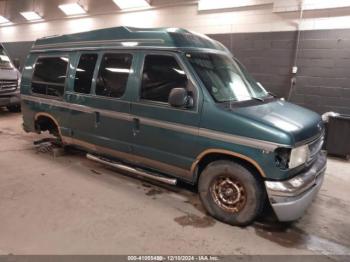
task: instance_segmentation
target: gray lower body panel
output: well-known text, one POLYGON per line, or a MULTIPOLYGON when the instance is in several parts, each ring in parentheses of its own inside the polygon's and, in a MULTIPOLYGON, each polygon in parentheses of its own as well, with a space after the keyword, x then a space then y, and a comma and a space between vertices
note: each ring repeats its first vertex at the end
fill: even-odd
POLYGON ((323 153, 320 154, 318 159, 309 170, 299 175, 301 176, 306 175, 310 175, 310 171, 312 176, 314 176, 314 180, 310 187, 303 192, 295 196, 284 196, 276 194, 276 192, 267 191, 270 203, 279 221, 294 221, 301 217, 314 199, 319 191, 322 185, 324 179, 326 163, 326 157, 323 153))
POLYGON ((280 197, 274 197, 274 201, 277 203, 270 203, 279 221, 292 221, 296 220, 302 216, 313 200, 317 194, 323 182, 324 178, 324 173, 317 178, 317 183, 310 189, 304 193, 300 196, 292 198, 280 197))

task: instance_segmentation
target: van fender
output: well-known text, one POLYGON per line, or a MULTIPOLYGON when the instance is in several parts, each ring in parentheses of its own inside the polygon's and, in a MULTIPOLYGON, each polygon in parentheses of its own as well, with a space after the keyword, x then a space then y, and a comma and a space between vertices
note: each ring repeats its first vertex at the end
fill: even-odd
POLYGON ((256 169, 261 177, 265 178, 266 177, 265 173, 258 163, 253 159, 245 155, 231 151, 222 149, 218 149, 212 148, 214 149, 209 149, 205 150, 198 155, 193 163, 191 167, 191 173, 196 175, 197 177, 196 170, 197 168, 202 159, 209 154, 220 154, 224 156, 228 156, 242 160, 247 162, 253 165, 256 169))

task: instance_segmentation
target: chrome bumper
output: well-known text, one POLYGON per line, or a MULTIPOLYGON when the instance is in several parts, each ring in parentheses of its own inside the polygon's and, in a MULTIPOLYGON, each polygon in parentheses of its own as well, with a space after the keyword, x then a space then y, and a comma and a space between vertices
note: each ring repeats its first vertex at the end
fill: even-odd
POLYGON ((283 181, 265 181, 265 185, 270 203, 277 217, 281 221, 292 221, 301 217, 314 198, 317 194, 323 182, 327 159, 325 153, 320 152, 316 161, 307 171, 303 172, 289 180, 283 181))

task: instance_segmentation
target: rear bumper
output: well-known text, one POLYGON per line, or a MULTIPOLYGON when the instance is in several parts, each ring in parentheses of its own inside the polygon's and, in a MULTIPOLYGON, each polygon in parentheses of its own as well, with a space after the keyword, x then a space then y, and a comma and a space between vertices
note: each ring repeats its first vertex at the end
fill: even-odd
POLYGON ((0 106, 6 106, 13 105, 17 105, 21 103, 20 96, 20 95, 19 91, 17 91, 12 93, 2 94, 0 96, 0 106))
POLYGON ((321 152, 313 165, 308 170, 301 173, 292 179, 285 181, 266 181, 265 184, 270 203, 279 221, 292 221, 296 220, 302 216, 317 194, 323 183, 327 159, 325 153, 321 152))

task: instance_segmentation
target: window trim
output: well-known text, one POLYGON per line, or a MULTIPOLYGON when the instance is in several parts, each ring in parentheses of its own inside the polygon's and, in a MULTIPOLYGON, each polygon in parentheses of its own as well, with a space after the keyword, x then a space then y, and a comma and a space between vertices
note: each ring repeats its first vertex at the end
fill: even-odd
POLYGON ((177 53, 169 51, 148 51, 143 54, 141 61, 142 64, 140 69, 139 76, 140 81, 139 84, 137 100, 133 103, 144 105, 164 108, 183 111, 190 112, 198 113, 199 97, 199 90, 197 85, 193 78, 193 77, 186 65, 179 57, 177 53), (194 88, 195 92, 196 92, 194 102, 194 108, 176 108, 171 106, 168 102, 164 102, 146 99, 141 98, 142 90, 141 92, 142 86, 142 77, 144 69, 146 57, 149 55, 155 55, 170 56, 174 58, 180 67, 185 73, 188 80, 194 88))
POLYGON ((61 55, 58 54, 54 55, 40 55, 36 57, 34 64, 30 81, 30 93, 31 95, 45 98, 49 98, 59 100, 63 100, 66 93, 67 85, 67 78, 69 78, 69 76, 68 75, 71 61, 70 56, 68 53, 65 53, 61 55), (55 84, 58 85, 62 85, 63 87, 63 92, 62 96, 55 96, 44 94, 33 92, 32 87, 33 82, 35 83, 39 83, 41 81, 33 81, 33 78, 35 73, 35 68, 37 63, 39 59, 44 58, 56 58, 59 57, 57 58, 66 57, 68 60, 65 75, 65 80, 63 84, 55 84))
POLYGON ((130 77, 131 79, 131 74, 135 74, 134 66, 135 56, 136 58, 135 52, 132 50, 108 50, 98 53, 99 55, 95 69, 95 72, 93 78, 93 82, 91 91, 91 95, 92 95, 97 98, 102 99, 113 100, 124 101, 125 99, 129 85, 130 77), (125 89, 123 95, 119 97, 105 96, 96 94, 97 80, 97 79, 99 75, 102 64, 102 61, 103 57, 107 54, 127 54, 131 55, 132 59, 131 62, 130 69, 133 70, 129 75, 127 80, 125 89))

